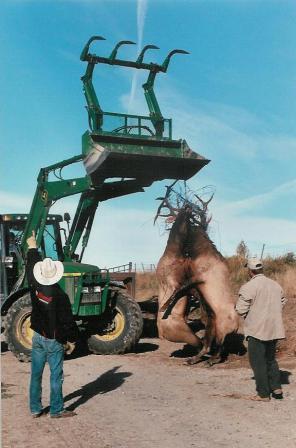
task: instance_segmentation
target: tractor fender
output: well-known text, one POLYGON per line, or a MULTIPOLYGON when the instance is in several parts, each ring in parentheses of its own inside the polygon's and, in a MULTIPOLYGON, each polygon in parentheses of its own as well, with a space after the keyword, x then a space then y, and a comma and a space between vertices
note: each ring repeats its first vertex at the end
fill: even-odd
POLYGON ((127 289, 123 281, 117 281, 111 280, 109 283, 109 287, 115 287, 121 289, 127 289))
POLYGON ((21 288, 7 297, 5 301, 2 303, 1 308, 1 316, 5 316, 7 313, 9 309, 16 300, 17 300, 29 291, 29 288, 21 288))

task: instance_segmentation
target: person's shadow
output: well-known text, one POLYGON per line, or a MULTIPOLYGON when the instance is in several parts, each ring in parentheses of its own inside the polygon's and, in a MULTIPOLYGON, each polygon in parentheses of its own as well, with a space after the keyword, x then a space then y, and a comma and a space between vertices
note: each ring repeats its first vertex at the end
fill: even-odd
POLYGON ((106 372, 100 376, 95 380, 81 387, 80 389, 73 392, 64 397, 64 402, 70 401, 75 398, 79 398, 75 402, 68 406, 67 407, 68 410, 72 411, 81 405, 85 403, 90 399, 95 396, 99 394, 104 394, 116 389, 122 385, 127 377, 131 376, 133 374, 130 372, 116 372, 122 366, 116 366, 106 372))

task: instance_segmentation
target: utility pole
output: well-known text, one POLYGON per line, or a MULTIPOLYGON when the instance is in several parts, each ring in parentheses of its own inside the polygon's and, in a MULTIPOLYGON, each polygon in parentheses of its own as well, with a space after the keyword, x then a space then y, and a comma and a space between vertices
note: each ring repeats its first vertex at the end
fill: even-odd
POLYGON ((260 259, 262 260, 265 247, 265 242, 262 247, 261 255, 260 259))

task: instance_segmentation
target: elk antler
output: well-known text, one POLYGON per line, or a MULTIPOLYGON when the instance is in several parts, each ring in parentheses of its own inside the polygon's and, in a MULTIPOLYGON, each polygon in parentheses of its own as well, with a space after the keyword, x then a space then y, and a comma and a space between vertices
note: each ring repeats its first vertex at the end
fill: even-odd
POLYGON ((169 203, 168 199, 171 192, 172 188, 175 184, 177 181, 176 179, 170 186, 166 186, 167 191, 164 197, 155 198, 157 199, 155 200, 160 200, 162 201, 157 210, 156 216, 155 216, 154 220, 154 224, 159 216, 162 217, 172 217, 170 216, 176 217, 179 211, 179 209, 174 207, 169 203), (167 208, 170 212, 170 213, 165 215, 161 214, 160 213, 163 208, 167 208))
POLYGON ((178 208, 174 208, 169 202, 167 198, 165 196, 164 198, 161 197, 156 199, 156 200, 160 200, 162 201, 160 205, 157 210, 157 213, 154 219, 154 225, 158 217, 168 217, 166 218, 172 217, 176 217, 179 211, 179 209, 178 208), (170 213, 166 214, 162 214, 160 213, 163 208, 167 208, 168 209, 170 213))
POLYGON ((193 202, 188 199, 186 190, 183 195, 173 189, 173 187, 177 181, 176 179, 170 186, 166 186, 167 191, 164 197, 156 198, 162 202, 158 207, 156 215, 154 219, 154 224, 159 216, 168 218, 166 222, 173 222, 182 209, 188 211, 191 217, 191 220, 193 224, 200 226, 206 231, 209 223, 212 217, 207 215, 207 211, 208 205, 211 201, 213 199, 214 193, 211 194, 210 198, 206 201, 196 194, 194 194, 195 200, 193 202), (175 201, 174 207, 169 200, 172 194, 174 195, 174 199, 173 204, 175 201), (169 213, 162 213, 162 209, 168 209, 169 213))
POLYGON ((200 197, 196 194, 193 195, 199 200, 202 205, 202 210, 206 212, 208 205, 211 201, 213 198, 214 194, 213 192, 208 201, 205 201, 200 197))
POLYGON ((207 216, 207 211, 208 205, 211 201, 213 199, 214 193, 212 193, 212 194, 208 200, 209 201, 205 201, 195 193, 194 195, 198 200, 201 204, 201 208, 199 205, 196 205, 198 213, 198 222, 201 227, 206 230, 212 218, 212 216, 207 216))

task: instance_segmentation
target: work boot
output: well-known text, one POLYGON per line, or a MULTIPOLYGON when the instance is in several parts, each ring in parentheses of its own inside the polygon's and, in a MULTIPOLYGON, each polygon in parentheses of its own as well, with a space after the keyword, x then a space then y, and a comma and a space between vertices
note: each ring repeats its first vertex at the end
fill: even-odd
POLYGON ((282 389, 275 389, 277 390, 273 390, 272 393, 272 397, 276 399, 283 399, 283 393, 282 389))
POLYGON ((72 417, 77 415, 74 411, 64 410, 58 414, 55 414, 49 416, 52 418, 63 418, 72 417))
POLYGON ((31 414, 32 418, 38 418, 45 415, 45 414, 43 410, 38 413, 33 413, 31 414))

